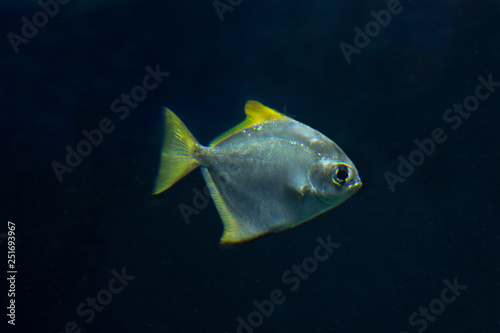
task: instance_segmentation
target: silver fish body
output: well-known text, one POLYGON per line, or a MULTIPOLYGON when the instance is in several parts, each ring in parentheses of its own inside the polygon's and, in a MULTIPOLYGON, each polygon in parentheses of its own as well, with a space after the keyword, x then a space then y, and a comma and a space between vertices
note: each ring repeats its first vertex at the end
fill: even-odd
MULTIPOLYGON (((171 170, 162 173, 162 166, 167 165, 172 159, 172 151, 189 157, 189 169, 186 174, 199 165, 224 224, 224 232, 220 243, 235 243, 244 242, 262 235, 296 226, 340 204, 358 191, 361 186, 361 181, 354 165, 340 147, 327 137, 312 128, 253 101, 249 101, 246 106, 247 120, 233 129, 215 139, 210 146, 203 146, 195 141, 182 146, 184 151, 167 135, 162 159, 155 194, 162 191, 181 178, 175 177, 166 184, 162 180, 166 173, 173 174, 171 170)), ((167 125, 177 138, 182 137, 181 133, 175 134, 176 127, 168 124, 167 119, 167 125)), ((167 109, 167 118, 177 117, 167 109)))

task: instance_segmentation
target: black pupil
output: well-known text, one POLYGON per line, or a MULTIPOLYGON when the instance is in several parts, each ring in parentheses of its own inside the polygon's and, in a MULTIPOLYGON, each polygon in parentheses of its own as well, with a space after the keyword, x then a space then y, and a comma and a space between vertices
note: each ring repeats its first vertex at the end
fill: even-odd
POLYGON ((344 167, 339 167, 336 174, 336 177, 340 183, 344 183, 348 177, 348 172, 346 168, 344 167))

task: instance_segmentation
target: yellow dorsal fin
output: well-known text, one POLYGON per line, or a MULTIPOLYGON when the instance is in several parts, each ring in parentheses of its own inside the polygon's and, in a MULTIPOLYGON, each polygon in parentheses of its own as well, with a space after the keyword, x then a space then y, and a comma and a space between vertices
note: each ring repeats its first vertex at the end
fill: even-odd
POLYGON ((245 109, 246 119, 241 123, 220 135, 210 142, 210 146, 214 146, 218 144, 222 141, 243 129, 245 129, 273 119, 283 119, 288 117, 256 101, 250 100, 245 104, 245 109))

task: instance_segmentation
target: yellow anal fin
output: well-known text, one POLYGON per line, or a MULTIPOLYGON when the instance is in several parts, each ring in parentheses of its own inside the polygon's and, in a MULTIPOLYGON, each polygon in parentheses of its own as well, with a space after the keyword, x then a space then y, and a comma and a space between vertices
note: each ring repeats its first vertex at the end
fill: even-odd
POLYGON ((250 100, 245 104, 245 109, 246 119, 241 123, 220 135, 210 142, 210 146, 214 146, 218 144, 222 141, 243 129, 251 127, 270 120, 287 118, 286 116, 256 101, 250 100))
POLYGON ((263 235, 263 232, 253 232, 248 228, 246 226, 247 222, 242 220, 242 216, 237 216, 232 209, 232 207, 228 207, 227 201, 223 194, 219 190, 208 170, 204 167, 201 168, 203 176, 210 191, 211 196, 216 206, 223 223, 223 234, 220 240, 219 244, 224 246, 246 242, 263 235))
POLYGON ((157 194, 167 189, 199 166, 199 162, 193 157, 193 153, 200 145, 180 119, 169 109, 165 107, 165 130, 163 143, 158 171, 153 190, 153 194, 157 194))

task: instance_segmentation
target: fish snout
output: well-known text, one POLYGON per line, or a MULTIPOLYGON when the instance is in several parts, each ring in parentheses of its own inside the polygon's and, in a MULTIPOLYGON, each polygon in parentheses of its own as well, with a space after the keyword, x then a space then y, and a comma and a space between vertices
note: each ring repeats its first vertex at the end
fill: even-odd
POLYGON ((357 192, 362 186, 362 182, 359 176, 357 174, 349 183, 347 186, 347 189, 353 191, 357 192))

